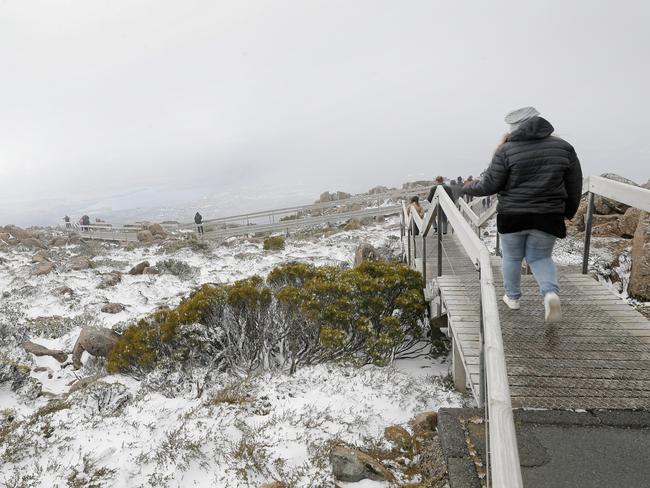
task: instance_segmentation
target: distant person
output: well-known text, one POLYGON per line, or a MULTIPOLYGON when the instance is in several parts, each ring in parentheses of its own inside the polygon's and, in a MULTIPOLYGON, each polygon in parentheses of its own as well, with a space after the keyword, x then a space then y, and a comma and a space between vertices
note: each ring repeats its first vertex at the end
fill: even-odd
POLYGON ((195 224, 197 225, 197 231, 200 236, 204 235, 204 232, 202 220, 202 215, 197 211, 194 217, 195 224))
POLYGON ((550 323, 561 319, 561 309, 556 268, 552 258, 552 253, 556 239, 566 237, 565 219, 572 219, 577 212, 582 190, 582 170, 574 148, 563 139, 551 135, 554 130, 553 126, 532 107, 525 107, 509 113, 504 120, 510 124, 511 131, 497 149, 489 167, 481 180, 464 186, 463 190, 467 195, 483 196, 497 193, 499 197, 497 221, 497 228, 501 239, 503 256, 502 269, 506 295, 502 298, 509 308, 516 310, 520 308, 521 288, 521 265, 524 258, 530 267, 544 297, 545 320, 550 323))
MULTIPOLYGON (((437 176, 435 179, 435 184, 430 190, 427 200, 430 202, 432 202, 435 193, 438 187, 442 187, 452 200, 453 202, 454 198, 451 187, 444 182, 444 178, 441 176, 437 176)), ((448 226, 448 221, 447 217, 443 212, 442 218, 443 234, 447 234, 448 226)), ((434 224, 434 230, 437 234, 438 231, 437 226, 437 218, 434 224)))
POLYGON ((456 181, 458 185, 462 186, 464 183, 464 181, 462 177, 460 176, 458 176, 456 181))
POLYGON ((70 229, 72 226, 71 221, 70 223, 70 218, 67 214, 64 218, 65 225, 66 229, 70 229))
MULTIPOLYGON (((472 175, 469 175, 467 179, 464 180, 463 185, 468 185, 472 183, 474 181, 472 175)), ((470 203, 472 199, 471 195, 467 194, 465 194, 465 199, 467 203, 470 203)))
MULTIPOLYGON (((411 211, 415 211, 420 217, 420 218, 424 218, 425 212, 424 208, 420 205, 419 200, 419 196, 413 196, 410 201, 409 205, 407 208, 407 215, 411 215, 411 211)), ((413 225, 412 229, 413 235, 419 235, 419 231, 417 226, 413 225)))
POLYGON ((91 218, 87 215, 83 215, 80 220, 79 222, 81 226, 81 230, 84 231, 89 231, 90 219, 91 218))

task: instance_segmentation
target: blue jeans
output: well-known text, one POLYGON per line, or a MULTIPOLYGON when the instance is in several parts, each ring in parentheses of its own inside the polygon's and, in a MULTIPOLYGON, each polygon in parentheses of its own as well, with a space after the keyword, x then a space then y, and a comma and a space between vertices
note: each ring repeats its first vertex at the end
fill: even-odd
POLYGON ((545 232, 533 229, 512 233, 500 234, 503 258, 502 259, 502 270, 505 290, 508 297, 512 299, 521 299, 521 265, 524 258, 530 267, 543 295, 550 293, 559 293, 556 268, 552 258, 552 253, 556 237, 545 232))

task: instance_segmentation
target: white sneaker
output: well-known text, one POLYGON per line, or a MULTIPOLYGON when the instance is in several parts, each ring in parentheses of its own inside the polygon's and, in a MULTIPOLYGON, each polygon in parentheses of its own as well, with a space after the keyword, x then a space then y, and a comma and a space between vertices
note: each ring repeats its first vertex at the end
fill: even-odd
POLYGON ((544 298, 545 314, 545 321, 549 323, 556 322, 561 319, 561 309, 560 300, 559 296, 555 293, 547 293, 544 298))
POLYGON ((519 299, 512 299, 507 296, 507 295, 503 295, 503 300, 508 307, 513 310, 519 310, 520 308, 520 303, 519 299))

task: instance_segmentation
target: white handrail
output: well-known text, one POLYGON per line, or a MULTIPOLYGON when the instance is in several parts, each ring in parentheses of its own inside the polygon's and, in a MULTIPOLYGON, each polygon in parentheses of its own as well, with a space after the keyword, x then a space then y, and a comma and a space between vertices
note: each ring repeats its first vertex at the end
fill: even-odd
POLYGON ((464 199, 460 198, 458 201, 460 208, 461 212, 465 214, 469 219, 474 226, 478 226, 479 217, 464 199))
POLYGON ((635 208, 650 212, 650 190, 598 176, 588 176, 586 185, 583 184, 583 188, 591 192, 617 201, 635 208))

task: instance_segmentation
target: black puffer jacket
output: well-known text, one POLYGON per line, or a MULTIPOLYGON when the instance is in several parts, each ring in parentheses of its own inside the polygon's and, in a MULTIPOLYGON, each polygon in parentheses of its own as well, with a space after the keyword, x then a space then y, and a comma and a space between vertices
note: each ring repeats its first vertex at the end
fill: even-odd
POLYGON ((507 141, 498 148, 489 167, 481 179, 465 186, 462 190, 469 195, 480 196, 498 194, 499 200, 497 211, 501 214, 559 214, 571 219, 575 214, 579 205, 582 188, 582 173, 579 161, 574 148, 567 142, 560 138, 551 136, 554 128, 548 121, 541 117, 534 117, 508 136, 507 141))

